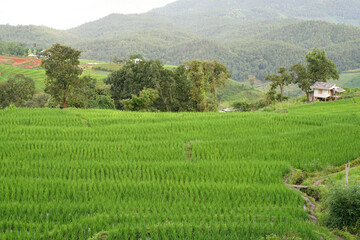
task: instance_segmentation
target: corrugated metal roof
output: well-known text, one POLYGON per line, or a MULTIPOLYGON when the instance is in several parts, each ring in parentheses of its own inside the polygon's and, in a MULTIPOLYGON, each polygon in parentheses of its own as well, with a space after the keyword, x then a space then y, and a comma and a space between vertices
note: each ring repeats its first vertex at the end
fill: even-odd
POLYGON ((340 87, 338 87, 334 90, 339 93, 341 93, 346 91, 340 87))
POLYGON ((332 89, 336 87, 336 84, 332 83, 320 82, 316 82, 315 84, 310 87, 313 89, 324 89, 328 90, 332 89))

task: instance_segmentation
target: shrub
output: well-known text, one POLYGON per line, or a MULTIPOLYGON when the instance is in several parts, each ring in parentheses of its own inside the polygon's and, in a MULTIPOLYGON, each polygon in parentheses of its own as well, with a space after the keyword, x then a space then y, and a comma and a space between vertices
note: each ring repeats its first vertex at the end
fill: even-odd
POLYGON ((252 107, 252 104, 251 104, 246 101, 238 101, 240 102, 236 102, 232 104, 232 107, 238 110, 239 111, 246 112, 251 111, 252 107))
POLYGON ((348 188, 335 187, 330 193, 328 203, 328 213, 327 222, 330 227, 335 228, 342 229, 350 227, 350 228, 354 228, 357 222, 360 218, 360 186, 352 186, 348 188))
POLYGON ((39 95, 35 95, 32 99, 28 100, 25 104, 25 107, 32 108, 42 108, 46 107, 46 106, 49 102, 50 95, 46 94, 41 94, 39 95))

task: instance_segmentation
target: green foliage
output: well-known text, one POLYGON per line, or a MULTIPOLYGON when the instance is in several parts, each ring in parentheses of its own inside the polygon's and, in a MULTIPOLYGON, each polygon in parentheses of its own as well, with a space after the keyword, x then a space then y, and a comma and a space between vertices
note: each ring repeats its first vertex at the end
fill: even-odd
POLYGON ((46 94, 39 94, 41 95, 37 95, 33 96, 33 98, 25 102, 25 107, 30 108, 43 108, 48 106, 50 96, 46 94))
POLYGON ((155 89, 157 85, 155 85, 168 75, 168 70, 164 69, 162 63, 158 60, 143 61, 136 63, 131 60, 127 60, 120 70, 116 71, 109 75, 105 82, 107 84, 111 86, 110 90, 116 106, 119 109, 123 109, 121 101, 126 99, 130 99, 133 95, 138 96, 140 92, 145 88, 155 89))
POLYGON ((0 108, 5 108, 11 105, 13 105, 17 107, 21 107, 25 106, 25 102, 33 97, 35 93, 35 82, 30 78, 25 77, 24 75, 18 74, 11 78, 7 81, 0 84, 0 108))
POLYGON ((304 171, 297 169, 296 168, 289 179, 288 178, 288 183, 291 184, 298 185, 302 184, 304 180, 308 177, 308 174, 304 171))
POLYGON ((311 52, 307 53, 305 57, 307 63, 307 69, 312 83, 315 83, 316 81, 325 82, 330 79, 337 80, 339 79, 339 75, 337 69, 336 71, 336 66, 333 61, 327 58, 325 51, 321 51, 318 49, 313 49, 311 52))
POLYGON ((281 66, 289 67, 299 62, 304 63, 303 56, 314 48, 325 50, 330 58, 334 61, 339 71, 343 71, 360 67, 357 57, 360 53, 359 45, 360 27, 328 23, 319 21, 304 21, 288 18, 280 18, 276 12, 259 9, 254 13, 250 10, 234 10, 233 6, 231 9, 222 9, 215 12, 187 14, 183 16, 168 16, 151 13, 130 16, 114 14, 88 24, 66 31, 59 31, 46 28, 31 26, 0 26, 4 34, 3 41, 23 42, 30 47, 35 41, 40 46, 47 47, 52 43, 59 42, 81 50, 83 58, 111 61, 113 56, 122 59, 134 53, 138 53, 146 59, 159 59, 166 64, 180 65, 181 63, 192 59, 217 60, 225 64, 231 73, 234 80, 245 82, 250 74, 261 80, 274 72, 281 66))
POLYGON ((244 102, 234 102, 231 106, 239 111, 246 112, 251 111, 252 109, 252 104, 248 103, 250 102, 242 101, 244 102))
POLYGON ((131 99, 126 99, 121 101, 122 105, 124 106, 124 110, 131 111, 139 111, 146 112, 153 111, 156 109, 153 106, 155 101, 160 98, 158 91, 153 89, 146 89, 146 88, 141 91, 140 91, 139 95, 140 96, 132 95, 131 99))
POLYGON ((115 109, 115 105, 114 100, 109 96, 105 95, 101 95, 97 97, 95 106, 91 107, 93 108, 104 109, 115 109))
POLYGON ((327 212, 328 210, 327 220, 327 224, 332 228, 345 229, 343 228, 353 229, 358 226, 354 233, 360 233, 360 197, 360 188, 358 185, 354 185, 347 188, 338 186, 333 188, 329 193, 328 201, 328 205, 327 212))
POLYGON ((28 52, 29 49, 25 46, 25 44, 10 42, 6 42, 0 41, 0 55, 4 55, 19 56, 26 56, 28 52))
POLYGON ((278 71, 278 73, 281 75, 277 75, 275 74, 266 76, 265 80, 267 81, 271 81, 271 90, 274 90, 279 87, 281 92, 281 97, 280 99, 282 103, 283 101, 283 93, 284 87, 289 85, 290 84, 292 80, 292 76, 288 73, 286 68, 284 67, 280 67, 278 71))
POLYGON ((306 67, 299 63, 292 66, 291 66, 290 70, 293 80, 294 83, 297 84, 300 89, 306 93, 307 97, 307 102, 309 102, 309 92, 310 94, 312 84, 314 84, 315 83, 310 80, 310 74, 307 70, 306 67))
POLYGON ((58 44, 54 44, 51 48, 47 50, 45 54, 45 58, 42 62, 42 66, 45 70, 47 76, 45 84, 46 84, 45 92, 51 95, 58 104, 62 104, 63 109, 67 107, 66 103, 68 99, 71 95, 71 92, 75 92, 82 88, 86 87, 86 78, 80 79, 79 76, 83 72, 79 66, 79 57, 81 52, 76 50, 69 47, 58 44))
POLYGON ((296 236, 292 235, 294 236, 286 236, 280 237, 275 234, 269 234, 271 235, 267 235, 264 239, 263 237, 259 239, 262 240, 301 240, 303 239, 296 236))
POLYGON ((196 60, 184 63, 184 65, 172 70, 166 69, 159 60, 141 61, 137 64, 132 60, 127 60, 120 70, 115 72, 110 75, 105 82, 110 86, 111 94, 118 109, 126 109, 134 111, 139 109, 144 110, 149 107, 139 95, 142 90, 147 88, 156 90, 159 96, 152 105, 153 108, 162 111, 216 111, 218 105, 217 96, 217 90, 222 87, 231 75, 223 64, 216 61, 202 61, 196 60), (134 101, 130 100, 134 97, 134 101))

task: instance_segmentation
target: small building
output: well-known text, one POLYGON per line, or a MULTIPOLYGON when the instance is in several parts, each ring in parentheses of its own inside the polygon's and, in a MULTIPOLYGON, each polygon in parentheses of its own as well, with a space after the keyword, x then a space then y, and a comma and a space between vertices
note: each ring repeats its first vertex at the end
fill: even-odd
POLYGON ((38 59, 37 55, 36 55, 32 53, 27 56, 34 59, 38 59))
POLYGON ((315 84, 311 86, 312 91, 310 91, 310 101, 315 101, 319 100, 328 101, 336 100, 340 98, 341 98, 341 93, 346 91, 340 87, 336 86, 336 84, 332 83, 320 82, 316 82, 315 84))
POLYGON ((134 63, 139 63, 143 60, 142 59, 136 58, 135 60, 134 58, 134 63))

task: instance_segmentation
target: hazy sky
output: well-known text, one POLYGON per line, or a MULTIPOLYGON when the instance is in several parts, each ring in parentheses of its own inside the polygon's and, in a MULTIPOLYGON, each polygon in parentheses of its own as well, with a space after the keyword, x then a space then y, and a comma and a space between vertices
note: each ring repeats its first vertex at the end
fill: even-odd
POLYGON ((96 20, 112 13, 122 13, 126 14, 131 13, 141 13, 146 12, 154 8, 161 7, 176 0, 7 0, 1 1, 0 16, 0 24, 21 25, 43 25, 58 29, 65 29, 72 28, 87 22, 96 20))

